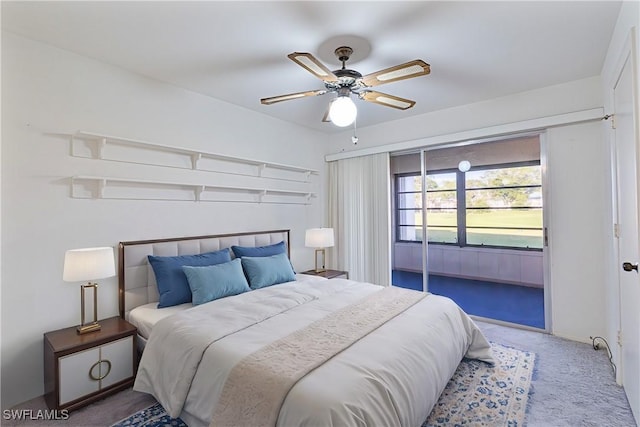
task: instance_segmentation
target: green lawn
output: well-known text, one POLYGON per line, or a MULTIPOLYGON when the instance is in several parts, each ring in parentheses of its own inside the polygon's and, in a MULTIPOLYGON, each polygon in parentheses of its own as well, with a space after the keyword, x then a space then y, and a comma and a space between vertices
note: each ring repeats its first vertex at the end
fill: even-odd
MULTIPOLYGON (((526 230, 520 229, 512 230, 485 228, 480 229, 473 226, 492 227, 525 227, 542 228, 542 212, 533 210, 512 211, 502 210, 492 211, 471 211, 467 216, 467 243, 477 245, 526 247, 533 248, 542 248, 542 230, 526 230)), ((457 238, 455 228, 457 220, 455 212, 429 212, 427 220, 429 226, 436 226, 455 227, 451 229, 434 228, 428 227, 429 240, 433 242, 440 242, 455 243, 457 238)), ((421 216, 416 214, 416 223, 421 223, 421 216)))
MULTIPOLYGON (((488 227, 527 227, 542 228, 542 212, 533 210, 512 211, 504 210, 495 210, 491 211, 470 211, 467 215, 467 227, 481 226, 488 227)), ((429 212, 427 219, 428 225, 449 226, 456 226, 457 220, 455 212, 429 212)), ((417 224, 421 224, 421 216, 418 212, 415 218, 417 224)))

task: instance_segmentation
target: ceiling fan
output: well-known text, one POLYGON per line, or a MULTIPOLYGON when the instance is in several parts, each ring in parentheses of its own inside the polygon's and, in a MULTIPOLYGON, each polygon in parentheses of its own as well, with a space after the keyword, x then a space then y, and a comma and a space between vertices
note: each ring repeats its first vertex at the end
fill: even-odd
POLYGON ((349 95, 354 94, 360 99, 396 109, 405 110, 414 106, 415 101, 371 90, 368 88, 405 79, 426 75, 430 73, 430 65, 419 59, 378 71, 364 76, 356 70, 347 69, 345 64, 353 52, 353 48, 342 46, 335 50, 335 54, 342 63, 342 69, 331 71, 310 53, 295 52, 288 55, 289 58, 324 82, 325 89, 293 93, 261 99, 261 103, 267 105, 289 100, 335 92, 337 96, 330 104, 322 121, 330 121, 339 127, 347 126, 354 122, 357 114, 357 110, 349 95))

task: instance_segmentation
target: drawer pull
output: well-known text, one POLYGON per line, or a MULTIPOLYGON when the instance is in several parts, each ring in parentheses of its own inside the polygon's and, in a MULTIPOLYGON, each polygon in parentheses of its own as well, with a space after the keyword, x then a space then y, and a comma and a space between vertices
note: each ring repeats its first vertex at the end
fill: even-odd
POLYGON ((89 375, 92 380, 99 381, 105 378, 109 375, 112 366, 110 361, 108 360, 100 360, 95 363, 92 366, 89 371, 89 375), (100 364, 104 363, 107 365, 107 369, 104 375, 94 376, 93 372, 96 367, 102 365, 100 364))

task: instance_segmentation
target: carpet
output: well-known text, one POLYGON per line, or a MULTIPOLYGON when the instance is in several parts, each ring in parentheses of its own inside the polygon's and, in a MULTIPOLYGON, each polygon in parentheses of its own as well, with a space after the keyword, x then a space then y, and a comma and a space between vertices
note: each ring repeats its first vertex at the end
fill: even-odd
MULTIPOLYGON (((448 383, 430 415, 421 427, 450 426, 481 426, 496 427, 503 426, 514 427, 523 426, 525 417, 535 360, 535 354, 492 343, 496 365, 492 366, 476 360, 463 359, 453 376, 448 383)), ((173 419, 168 416, 160 404, 156 403, 113 425, 112 427, 188 427, 181 419, 173 419)))

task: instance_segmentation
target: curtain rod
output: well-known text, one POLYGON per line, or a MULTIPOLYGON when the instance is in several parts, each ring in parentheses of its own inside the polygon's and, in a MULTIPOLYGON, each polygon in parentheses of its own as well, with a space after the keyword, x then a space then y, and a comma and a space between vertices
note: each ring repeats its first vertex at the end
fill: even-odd
POLYGON ((604 107, 600 107, 592 109, 579 111, 516 122, 459 132, 428 137, 393 143, 367 148, 325 155, 325 161, 329 162, 338 160, 388 152, 405 151, 433 145, 454 143, 499 136, 505 136, 538 130, 542 130, 553 127, 609 119, 613 115, 604 115, 604 107))

